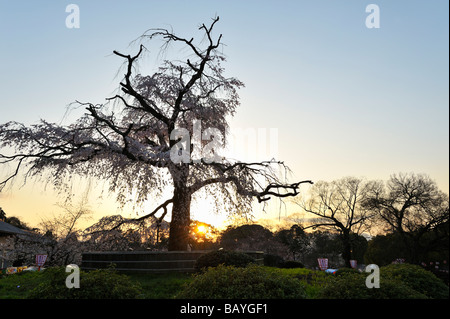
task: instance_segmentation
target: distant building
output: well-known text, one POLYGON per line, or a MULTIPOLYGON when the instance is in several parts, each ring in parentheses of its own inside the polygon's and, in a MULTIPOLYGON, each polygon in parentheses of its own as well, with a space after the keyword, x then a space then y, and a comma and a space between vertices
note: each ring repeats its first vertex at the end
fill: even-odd
POLYGON ((19 235, 27 235, 30 233, 5 222, 0 220, 0 268, 4 268, 12 266, 13 261, 8 259, 8 253, 14 249, 14 238, 19 235))

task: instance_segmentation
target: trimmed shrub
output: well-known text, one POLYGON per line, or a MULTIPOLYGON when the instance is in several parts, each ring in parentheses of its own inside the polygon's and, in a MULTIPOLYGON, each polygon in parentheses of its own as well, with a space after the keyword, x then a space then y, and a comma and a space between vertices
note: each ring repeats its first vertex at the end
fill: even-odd
POLYGON ((415 290, 433 299, 449 299, 449 287, 432 273, 417 265, 407 264, 391 264, 380 268, 380 277, 383 279, 387 277, 389 278, 398 280, 415 290))
POLYGON ((330 275, 330 281, 318 294, 317 298, 322 299, 427 299, 427 296, 416 291, 402 282, 391 278, 382 277, 380 273, 380 288, 368 288, 365 283, 368 273, 341 272, 338 276, 334 275, 330 275))
POLYGON ((284 261, 277 266, 280 268, 304 268, 304 266, 301 262, 295 261, 284 261))
POLYGON ((266 271, 263 266, 251 265, 245 268, 236 267, 230 266, 220 265, 214 268, 209 268, 206 272, 197 275, 191 283, 185 287, 183 291, 177 296, 178 298, 201 299, 285 299, 293 298, 300 299, 306 298, 306 294, 304 286, 299 280, 287 275, 283 274, 279 271, 266 271))
POLYGON ((70 290, 65 285, 66 278, 68 274, 63 267, 50 267, 36 274, 40 276, 41 282, 38 286, 30 291, 28 298, 35 299, 59 299, 74 298, 72 297, 68 297, 70 294, 70 290))
POLYGON ((239 267, 245 267, 256 260, 244 253, 222 250, 217 250, 219 251, 210 252, 203 255, 198 258, 195 264, 195 270, 198 271, 204 270, 210 267, 216 267, 220 265, 232 266, 239 267))
POLYGON ((65 272, 65 267, 54 267, 48 268, 42 273, 43 279, 41 283, 29 293, 28 298, 35 299, 133 299, 138 297, 142 292, 141 287, 136 283, 132 282, 128 276, 119 274, 113 269, 102 269, 86 272, 80 271, 80 288, 66 288, 66 279, 69 274, 65 272))
POLYGON ((281 256, 270 254, 264 254, 264 258, 263 260, 264 266, 273 267, 278 267, 282 262, 283 264, 284 260, 281 256))
POLYGON ((339 268, 335 273, 336 276, 339 276, 349 274, 357 274, 361 273, 357 270, 352 268, 339 268))

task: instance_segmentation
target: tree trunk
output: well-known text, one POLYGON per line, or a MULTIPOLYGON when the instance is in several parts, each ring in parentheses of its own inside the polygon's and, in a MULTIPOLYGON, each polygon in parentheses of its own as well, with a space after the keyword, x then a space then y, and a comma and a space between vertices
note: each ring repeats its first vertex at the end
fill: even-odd
POLYGON ((345 262, 345 267, 351 268, 350 259, 351 261, 351 244, 350 235, 349 231, 343 231, 342 235, 343 245, 343 252, 342 256, 345 262))
POLYGON ((188 169, 184 170, 180 170, 179 173, 177 182, 175 182, 172 213, 170 228, 168 250, 171 251, 188 251, 190 223, 190 216, 191 194, 187 186, 188 169))

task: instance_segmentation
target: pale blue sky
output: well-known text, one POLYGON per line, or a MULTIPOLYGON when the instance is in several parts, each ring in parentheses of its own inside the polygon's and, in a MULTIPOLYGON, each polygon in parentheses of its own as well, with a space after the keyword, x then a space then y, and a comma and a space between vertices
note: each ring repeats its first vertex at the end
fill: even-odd
MULTIPOLYGON (((1 90, 0 123, 13 120, 30 124, 42 118, 59 123, 63 118, 67 104, 76 100, 102 103, 117 87, 119 79, 115 77, 122 60, 110 53, 114 50, 132 54, 137 48, 127 46, 147 29, 157 27, 171 28, 184 37, 199 36, 197 26, 217 15, 221 18, 215 29, 223 34, 224 52, 229 59, 225 65, 228 75, 237 77, 247 85, 241 92, 241 106, 231 124, 240 128, 279 128, 279 157, 294 170, 295 179, 331 180, 345 176, 362 176, 372 179, 387 179, 392 173, 403 172, 426 173, 436 180, 443 191, 449 192, 449 95, 448 90, 449 24, 447 0, 419 1, 338 0, 320 1, 83 1, 8 1, 0 0, 0 84, 1 90), (65 27, 66 7, 71 2, 80 7, 80 29, 69 29, 65 27), (367 29, 365 7, 372 2, 380 7, 380 29, 367 29)), ((0 197, 0 206, 10 206, 16 215, 27 216, 19 207, 0 197)), ((152 51, 144 67, 153 68, 158 61, 157 51, 152 51)))

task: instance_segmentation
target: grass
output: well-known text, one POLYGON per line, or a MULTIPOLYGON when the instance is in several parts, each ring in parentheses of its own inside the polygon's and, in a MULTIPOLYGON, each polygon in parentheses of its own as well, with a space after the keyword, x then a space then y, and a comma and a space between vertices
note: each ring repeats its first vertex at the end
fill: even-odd
POLYGON ((305 286, 306 292, 309 299, 314 299, 320 291, 326 284, 330 280, 330 275, 320 271, 303 268, 282 269, 273 267, 264 267, 268 271, 278 271, 301 281, 305 286))
POLYGON ((133 282, 134 281, 139 282, 144 292, 142 298, 147 299, 172 299, 183 289, 184 285, 189 283, 192 279, 192 274, 182 273, 167 273, 165 274, 127 274, 133 282))
MULTIPOLYGON (((147 299, 170 299, 175 298, 176 294, 182 289, 185 284, 192 280, 192 274, 180 273, 175 273, 171 274, 126 274, 132 281, 139 282, 143 289, 143 294, 140 298, 147 299)), ((44 273, 34 272, 18 273, 20 274, 6 275, 0 278, 0 299, 26 299, 29 295, 31 290, 45 280, 42 275, 44 273)))
MULTIPOLYGON (((132 282, 138 282, 142 289, 138 297, 140 299, 173 299, 177 297, 187 284, 193 281, 195 274, 183 273, 168 273, 164 274, 126 274, 132 282)), ((60 293, 55 289, 55 283, 50 281, 56 279, 49 279, 49 273, 44 272, 24 272, 17 274, 0 276, 0 299, 25 299, 32 295, 32 290, 42 283, 49 287, 50 292, 60 293)), ((302 268, 284 269, 272 267, 261 266, 267 273, 276 272, 292 277, 293 280, 297 280, 303 283, 306 293, 306 298, 311 299, 323 298, 323 294, 325 286, 336 282, 336 276, 319 271, 302 268)), ((417 279, 417 272, 410 275, 415 279, 410 282, 404 278, 402 282, 414 286, 417 290, 424 289, 429 290, 435 286, 440 289, 439 293, 448 295, 448 289, 442 288, 442 284, 438 287, 439 282, 430 277, 427 282, 423 282, 417 279)), ((62 277, 56 277, 58 284, 61 280, 61 286, 64 291, 64 281, 65 275, 63 272, 62 277)), ((340 284, 337 288, 342 288, 344 293, 353 290, 340 284)), ((355 282, 349 279, 345 283, 350 284, 355 282)), ((432 298, 441 298, 440 295, 432 295, 432 298)), ((107 279, 114 279, 108 274, 106 273, 107 279)), ((97 287, 97 284, 92 284, 88 287, 97 287)), ((116 287, 123 289, 123 284, 116 287)), ((386 267, 381 269, 386 271, 386 267)), ((357 283, 360 287, 359 280, 357 283)), ((384 280, 384 284, 388 283, 384 280)))
POLYGON ((10 275, 0 276, 0 299, 25 299, 28 295, 31 290, 43 281, 41 274, 36 272, 24 272, 16 274, 10 275))
MULTIPOLYGON (((177 273, 171 274, 129 274, 129 277, 134 281, 138 281, 143 288, 144 292, 143 298, 148 299, 170 299, 175 298, 178 293, 182 290, 185 285, 192 281, 195 274, 177 273)), ((283 269, 272 267, 263 267, 268 272, 280 272, 299 280, 305 284, 307 294, 309 299, 314 299, 322 287, 326 284, 330 277, 331 276, 322 272, 303 268, 283 269)))

